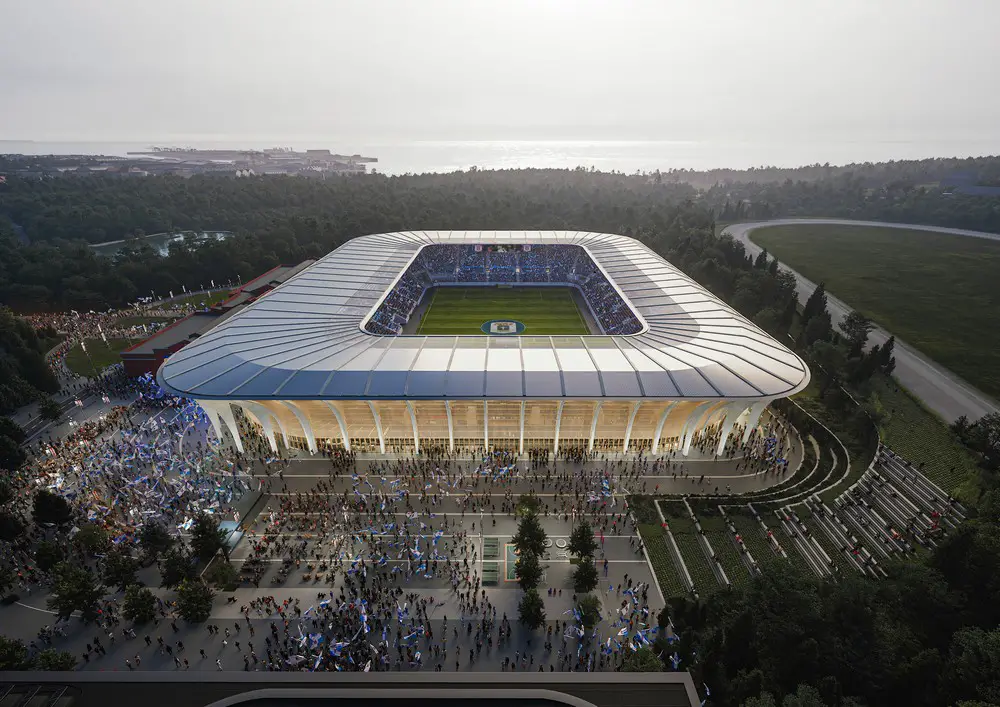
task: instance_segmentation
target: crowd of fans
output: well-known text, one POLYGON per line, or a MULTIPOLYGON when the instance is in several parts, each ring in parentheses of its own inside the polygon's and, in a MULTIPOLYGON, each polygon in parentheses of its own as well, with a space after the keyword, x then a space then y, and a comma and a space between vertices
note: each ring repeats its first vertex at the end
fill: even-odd
POLYGON ((627 304, 585 251, 578 245, 534 245, 528 249, 446 244, 425 247, 369 320, 366 326, 369 332, 385 335, 399 335, 428 288, 437 284, 457 282, 513 284, 565 283, 579 288, 605 334, 627 334, 639 332, 641 324, 627 304))

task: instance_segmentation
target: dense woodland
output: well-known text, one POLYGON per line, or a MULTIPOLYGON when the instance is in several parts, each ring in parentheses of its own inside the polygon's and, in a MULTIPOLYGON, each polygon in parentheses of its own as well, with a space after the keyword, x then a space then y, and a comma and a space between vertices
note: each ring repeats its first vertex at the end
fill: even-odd
MULTIPOLYGON (((100 309, 121 306, 143 295, 256 275, 274 265, 322 255, 349 238, 366 233, 407 229, 563 229, 619 232, 639 238, 763 328, 793 344, 812 364, 825 404, 843 419, 847 435, 879 410, 872 400, 859 407, 838 392, 843 384, 865 399, 869 379, 892 371, 891 349, 861 353, 867 324, 859 320, 834 332, 821 290, 800 312, 795 306, 793 280, 765 255, 751 261, 740 244, 713 234, 722 211, 771 205, 775 212, 878 218, 877 210, 895 204, 892 218, 985 228, 992 217, 1000 230, 1000 205, 990 198, 978 202, 985 223, 969 224, 959 202, 925 190, 885 191, 896 196, 875 200, 854 176, 838 175, 823 181, 716 186, 701 194, 688 184, 594 172, 530 170, 316 181, 289 178, 225 179, 60 180, 0 186, 0 233, 0 301, 18 310, 100 309), (86 243, 125 237, 139 229, 149 232, 176 229, 226 229, 238 234, 227 241, 175 246, 164 259, 136 240, 115 260, 95 256, 86 243), (13 224, 21 227, 31 243, 22 243, 13 224)), ((984 462, 978 516, 924 559, 891 568, 891 576, 878 584, 850 576, 835 584, 796 574, 764 577, 745 590, 720 593, 697 603, 681 600, 667 609, 682 639, 685 666, 712 689, 711 704, 765 706, 775 704, 816 705, 943 705, 971 699, 1000 705, 1000 527, 1000 500, 996 480, 1000 424, 963 422, 959 431, 984 462)), ((55 385, 40 367, 44 342, 5 312, 0 320, 0 401, 11 405, 55 385)))

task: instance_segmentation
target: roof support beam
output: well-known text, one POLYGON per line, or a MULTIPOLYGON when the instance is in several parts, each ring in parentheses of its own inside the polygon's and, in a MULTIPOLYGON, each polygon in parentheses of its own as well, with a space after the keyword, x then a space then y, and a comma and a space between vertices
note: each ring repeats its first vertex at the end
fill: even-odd
POLYGON ((411 421, 412 430, 414 439, 414 454, 419 454, 420 450, 420 444, 417 421, 414 409, 410 400, 405 402, 411 421))
POLYGON ((560 400, 557 410, 554 437, 554 457, 558 456, 561 419, 565 403, 565 400, 560 400))
POLYGON ((684 424, 681 437, 681 452, 683 456, 688 456, 691 441, 698 422, 704 414, 714 403, 713 401, 708 401, 699 404, 690 414, 684 424))
POLYGON ((452 411, 450 401, 446 400, 445 403, 448 427, 449 443, 449 451, 454 453, 454 439, 453 422, 452 411))
POLYGON ((640 401, 635 401, 632 408, 625 433, 623 448, 623 454, 627 453, 631 437, 632 430, 635 418, 641 406, 642 402, 640 401))
POLYGON ((303 431, 307 443, 307 447, 310 454, 315 454, 319 451, 314 434, 307 414, 293 402, 289 401, 280 401, 297 419, 303 431))
POLYGON ((666 406, 658 422, 653 440, 652 453, 654 455, 659 453, 659 445, 664 425, 670 413, 677 406, 677 401, 673 401, 666 406))
POLYGON ((219 438, 220 444, 224 442, 223 433, 223 425, 228 428, 238 451, 242 453, 244 450, 237 423, 229 403, 225 401, 217 401, 199 400, 198 404, 204 409, 219 438))
POLYGON ((206 415, 217 438, 219 439, 220 443, 223 441, 223 432, 222 423, 218 412, 213 406, 202 400, 197 400, 198 405, 202 408, 206 415))
POLYGON ((379 415, 372 401, 366 401, 372 413, 379 441, 380 449, 380 453, 384 455, 386 452, 386 447, 381 423, 379 415))
POLYGON ((522 400, 520 406, 520 414, 519 437, 519 454, 524 454, 524 428, 525 416, 526 402, 522 400))
POLYGON ((487 453, 489 450, 489 442, 488 419, 488 401, 484 399, 483 402, 483 413, 484 435, 484 449, 487 453))
POLYGON ((597 401, 594 410, 588 445, 588 452, 592 452, 594 446, 597 424, 598 424, 599 414, 602 407, 602 401, 597 401))
POLYGON ((756 427, 762 413, 769 403, 765 399, 755 403, 751 406, 745 429, 740 443, 745 444, 748 440, 752 432, 756 427))
POLYGON ((736 402, 728 405, 724 408, 725 414, 720 431, 720 437, 718 445, 715 452, 716 456, 720 456, 724 453, 730 433, 741 414, 745 411, 747 407, 745 402, 736 402))
POLYGON ((342 443, 345 450, 349 452, 351 451, 350 439, 348 435, 347 428, 343 416, 337 407, 330 401, 324 401, 326 405, 330 408, 336 419, 341 433, 342 443))
POLYGON ((259 404, 248 401, 244 401, 239 404, 246 414, 253 416, 261 426, 271 449, 273 453, 278 453, 278 447, 272 422, 272 419, 278 422, 280 427, 280 421, 271 411, 259 404))

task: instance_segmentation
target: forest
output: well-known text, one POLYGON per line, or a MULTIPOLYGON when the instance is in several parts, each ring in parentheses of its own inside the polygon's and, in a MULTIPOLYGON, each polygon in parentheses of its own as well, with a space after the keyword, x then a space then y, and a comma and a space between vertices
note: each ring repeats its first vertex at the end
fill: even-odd
MULTIPOLYGON (((924 189, 897 192, 885 185, 886 199, 875 198, 854 176, 842 175, 818 182, 751 183, 713 186, 703 193, 686 183, 580 170, 505 171, 315 181, 291 178, 222 179, 62 180, 0 186, 0 301, 17 311, 117 308, 144 295, 256 275, 274 265, 323 255, 353 236, 382 231, 442 229, 561 229, 617 232, 638 238, 763 328, 784 340, 792 334, 796 349, 812 363, 818 360, 817 384, 848 426, 877 410, 863 409, 835 392, 845 383, 864 398, 866 380, 892 371, 891 350, 864 353, 852 331, 833 332, 822 291, 798 310, 792 278, 765 255, 751 260, 740 243, 714 234, 717 219, 769 203, 775 215, 800 210, 870 219, 894 202, 898 220, 927 220, 930 214, 943 225, 971 225, 961 203, 924 189), (226 229, 236 236, 195 246, 175 244, 164 258, 134 237, 115 259, 94 255, 88 243, 171 229, 226 229)), ((996 459, 1000 440, 985 423, 964 421, 961 432, 984 461, 978 514, 931 554, 891 568, 890 577, 878 584, 851 577, 832 585, 809 575, 766 576, 745 590, 719 593, 706 600, 674 602, 667 611, 682 638, 681 646, 696 680, 711 685, 713 705, 923 705, 1000 703, 1000 538, 996 459)), ((2 404, 51 390, 54 382, 42 369, 43 340, 7 312, 0 315, 0 370, 3 374, 2 404)), ((979 200, 984 222, 974 227, 1000 226, 1000 206, 992 199, 979 200)))

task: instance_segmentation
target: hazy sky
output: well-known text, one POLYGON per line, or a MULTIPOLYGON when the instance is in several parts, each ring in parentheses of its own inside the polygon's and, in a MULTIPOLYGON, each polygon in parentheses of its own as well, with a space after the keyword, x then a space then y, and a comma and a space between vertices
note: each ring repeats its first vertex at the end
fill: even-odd
POLYGON ((1000 0, 655 0, 650 2, 559 0, 358 1, 250 0, 0 0, 0 139, 138 140, 177 137, 196 139, 305 139, 335 135, 367 139, 768 139, 819 136, 838 139, 992 139, 1000 129, 1000 0))

